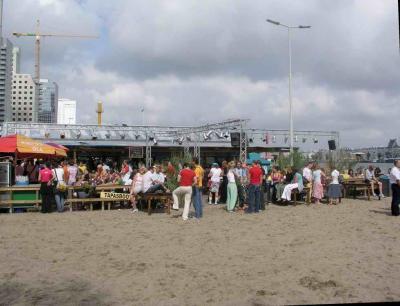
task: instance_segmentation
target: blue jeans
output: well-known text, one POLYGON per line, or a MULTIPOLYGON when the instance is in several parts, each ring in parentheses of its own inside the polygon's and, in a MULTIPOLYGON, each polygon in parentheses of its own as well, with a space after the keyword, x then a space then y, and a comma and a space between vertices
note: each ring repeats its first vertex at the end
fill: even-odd
POLYGON ((193 204, 195 211, 195 217, 197 218, 201 218, 203 215, 202 205, 202 201, 201 188, 195 186, 194 188, 193 186, 193 193, 192 198, 193 204))
POLYGON ((258 213, 260 209, 260 205, 261 195, 260 185, 256 185, 250 184, 248 190, 249 201, 248 202, 249 206, 247 212, 250 213, 254 213, 252 212, 258 213))
POLYGON ((57 207, 57 211, 61 213, 62 211, 63 213, 64 209, 65 195, 62 193, 56 193, 55 195, 55 199, 57 207))

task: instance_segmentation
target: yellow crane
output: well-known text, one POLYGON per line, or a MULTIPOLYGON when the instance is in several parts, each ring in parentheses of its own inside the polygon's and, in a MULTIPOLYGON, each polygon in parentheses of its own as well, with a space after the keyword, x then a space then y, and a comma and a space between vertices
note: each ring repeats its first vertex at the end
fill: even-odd
POLYGON ((14 32, 13 35, 17 37, 35 37, 35 81, 38 85, 40 82, 40 54, 41 50, 40 43, 42 37, 54 37, 75 38, 98 38, 98 36, 86 35, 79 35, 57 34, 50 34, 46 33, 46 34, 41 33, 40 28, 40 22, 41 21, 37 20, 36 31, 36 33, 22 33, 14 32))

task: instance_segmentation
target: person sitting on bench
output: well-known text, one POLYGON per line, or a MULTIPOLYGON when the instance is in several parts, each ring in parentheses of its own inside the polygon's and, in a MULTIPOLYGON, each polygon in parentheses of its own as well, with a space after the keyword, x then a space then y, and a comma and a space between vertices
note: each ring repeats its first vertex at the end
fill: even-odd
POLYGON ((291 201, 291 192, 295 189, 297 188, 300 194, 302 191, 304 187, 303 184, 303 178, 301 174, 295 169, 292 167, 292 173, 294 173, 294 175, 291 183, 285 186, 282 196, 282 200, 291 201))
POLYGON ((383 195, 382 188, 382 184, 375 176, 374 171, 374 167, 371 165, 369 165, 365 172, 365 182, 370 184, 371 186, 372 194, 374 197, 378 197, 377 196, 375 193, 375 184, 377 184, 379 189, 380 194, 378 195, 382 198, 386 197, 383 195))
POLYGON ((160 170, 161 170, 159 166, 154 166, 151 168, 144 174, 143 179, 143 193, 154 193, 160 190, 164 192, 169 192, 169 190, 164 186, 165 178, 163 174, 162 174, 160 170))

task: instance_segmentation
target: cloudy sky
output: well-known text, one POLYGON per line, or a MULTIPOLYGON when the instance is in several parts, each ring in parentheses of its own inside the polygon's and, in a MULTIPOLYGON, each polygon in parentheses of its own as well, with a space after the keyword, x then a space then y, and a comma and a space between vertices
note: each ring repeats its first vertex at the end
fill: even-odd
POLYGON ((400 57, 398 35, 397 0, 186 0, 117 0, 111 1, 89 0, 4 0, 4 35, 10 37, 13 43, 22 48, 22 73, 34 73, 34 41, 30 38, 13 38, 11 32, 29 32, 35 29, 36 18, 41 20, 42 32, 65 34, 99 34, 98 40, 47 38, 42 41, 42 76, 59 83, 59 97, 78 100, 78 123, 94 123, 96 119, 95 108, 98 100, 103 101, 105 110, 104 119, 106 123, 140 124, 142 120, 139 111, 144 105, 146 124, 194 125, 232 118, 249 118, 253 128, 288 129, 288 46, 286 29, 265 22, 266 17, 293 25, 312 25, 310 30, 295 30, 292 36, 293 60, 293 98, 296 130, 340 130, 342 145, 350 146, 386 145, 389 138, 400 136, 400 57))

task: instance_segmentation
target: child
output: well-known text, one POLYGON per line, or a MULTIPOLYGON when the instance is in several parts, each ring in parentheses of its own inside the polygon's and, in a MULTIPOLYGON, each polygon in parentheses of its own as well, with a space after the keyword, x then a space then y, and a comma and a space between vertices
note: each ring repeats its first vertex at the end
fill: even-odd
POLYGON ((341 186, 339 183, 339 176, 340 174, 338 170, 336 169, 334 169, 331 174, 332 180, 329 186, 327 195, 329 198, 329 205, 332 205, 334 199, 336 205, 339 198, 341 198, 341 186))

